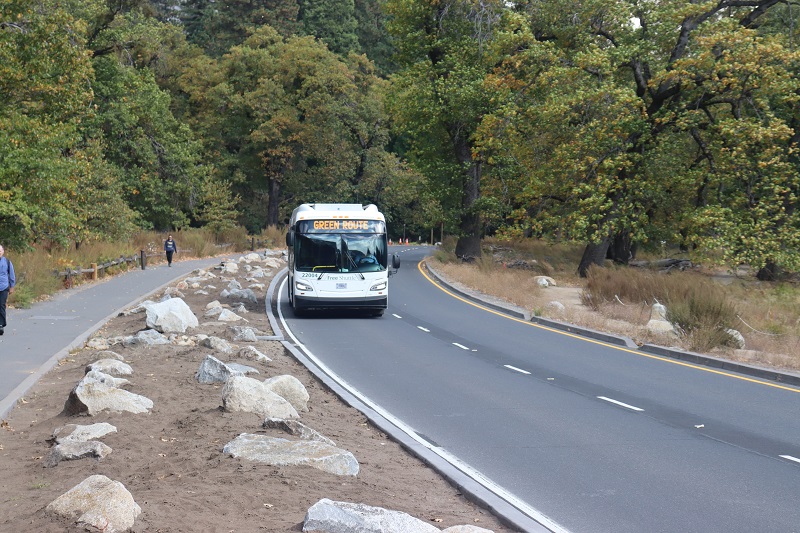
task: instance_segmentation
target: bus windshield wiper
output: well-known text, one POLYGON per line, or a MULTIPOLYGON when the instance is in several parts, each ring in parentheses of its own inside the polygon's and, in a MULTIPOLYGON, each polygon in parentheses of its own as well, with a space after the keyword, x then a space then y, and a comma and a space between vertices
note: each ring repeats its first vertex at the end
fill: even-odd
POLYGON ((360 278, 364 281, 365 277, 362 273, 358 271, 358 267, 352 257, 349 253, 345 252, 345 254, 348 258, 355 270, 354 271, 359 274, 360 278))

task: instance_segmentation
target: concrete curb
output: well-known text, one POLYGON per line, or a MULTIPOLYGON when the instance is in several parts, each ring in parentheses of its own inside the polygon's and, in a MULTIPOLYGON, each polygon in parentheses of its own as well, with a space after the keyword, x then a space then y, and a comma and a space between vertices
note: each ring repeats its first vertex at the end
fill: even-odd
MULTIPOLYGON (((394 424, 385 416, 353 394, 344 386, 321 368, 290 341, 282 340, 282 344, 286 350, 328 388, 349 405, 362 413, 378 428, 409 452, 435 470, 471 500, 491 512, 509 526, 530 533, 544 533, 550 530, 506 500, 488 489, 478 481, 431 449, 422 444, 410 433, 394 424)), ((274 315, 276 289, 289 270, 283 269, 274 276, 265 299, 266 312, 274 333, 281 331, 274 315)))
MULTIPOLYGON (((612 344, 621 346, 644 353, 684 361, 694 364, 718 369, 795 386, 800 386, 800 374, 775 370, 737 362, 702 354, 650 344, 639 346, 630 338, 610 334, 574 325, 540 317, 527 315, 531 317, 526 319, 544 326, 612 344)), ((425 262, 424 266, 436 281, 444 287, 470 300, 515 317, 521 317, 525 315, 520 309, 509 304, 505 311, 502 304, 486 301, 487 296, 473 291, 467 291, 457 287, 437 273, 425 262)))

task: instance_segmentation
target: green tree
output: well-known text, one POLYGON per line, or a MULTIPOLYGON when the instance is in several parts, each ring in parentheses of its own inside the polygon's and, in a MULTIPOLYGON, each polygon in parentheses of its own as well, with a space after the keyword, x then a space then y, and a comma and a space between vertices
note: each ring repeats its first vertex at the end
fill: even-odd
POLYGON ((71 241, 80 242, 88 238, 117 235, 129 230, 132 212, 119 201, 114 178, 98 150, 98 138, 84 136, 83 127, 93 116, 91 84, 94 76, 90 58, 85 49, 86 25, 58 4, 45 2, 37 4, 22 1, 4 3, 0 8, 0 224, 10 246, 23 247, 31 242, 47 239, 66 244, 71 241), (105 206, 91 202, 94 198, 111 200, 105 206))
POLYGON ((306 201, 365 201, 380 195, 377 191, 367 189, 368 184, 381 185, 374 177, 376 170, 388 164, 384 146, 388 139, 388 123, 381 98, 383 84, 374 73, 371 63, 361 56, 353 56, 345 62, 312 37, 283 38, 273 29, 265 26, 248 39, 243 46, 235 47, 218 62, 199 58, 181 79, 208 142, 207 152, 217 161, 222 176, 230 180, 241 197, 243 214, 251 230, 284 222, 294 205, 306 201))
POLYGON ((546 234, 558 234, 588 243, 578 271, 582 274, 608 257, 624 263, 635 254, 635 244, 657 237, 709 250, 724 249, 728 263, 746 260, 758 269, 775 259, 797 265, 794 208, 798 175, 790 161, 794 143, 791 130, 774 109, 791 109, 797 93, 796 78, 791 73, 797 56, 785 46, 785 36, 758 34, 755 23, 778 3, 772 1, 696 3, 673 1, 640 4, 551 0, 527 5, 528 26, 503 36, 506 58, 493 81, 504 93, 502 109, 483 122, 481 142, 496 157, 517 163, 525 183, 515 188, 512 209, 520 221, 546 234))
POLYGON ((345 57, 350 52, 359 50, 359 45, 357 31, 358 21, 355 14, 355 5, 354 0, 300 0, 299 20, 302 24, 304 33, 316 37, 322 41, 334 52, 345 57))
POLYGON ((492 109, 492 93, 484 81, 494 68, 490 46, 503 22, 504 5, 500 2, 389 0, 386 7, 391 19, 390 30, 395 37, 400 69, 393 79, 392 112, 402 133, 407 136, 409 143, 408 156, 413 165, 429 179, 444 208, 458 219, 459 237, 455 252, 460 258, 480 257, 481 218, 478 210, 485 159, 475 142, 475 133, 484 116, 492 109))

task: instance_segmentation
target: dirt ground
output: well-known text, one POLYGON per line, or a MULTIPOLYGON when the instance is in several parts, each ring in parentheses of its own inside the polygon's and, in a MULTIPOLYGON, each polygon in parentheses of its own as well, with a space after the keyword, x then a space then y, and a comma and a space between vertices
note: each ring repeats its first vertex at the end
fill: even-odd
MULTIPOLYGON (((301 531, 306 510, 322 498, 363 503, 404 512, 441 528, 469 524, 498 532, 511 531, 492 514, 467 500, 457 489, 370 424, 362 414, 342 402, 288 354, 277 341, 237 342, 238 346, 252 345, 273 360, 266 364, 223 354, 213 353, 219 360, 239 362, 260 369, 259 379, 290 373, 302 382, 310 395, 309 412, 301 413, 301 421, 354 454, 361 467, 357 477, 341 477, 308 467, 274 467, 235 459, 222 453, 223 446, 242 432, 288 437, 278 429, 262 429, 259 415, 224 412, 221 408, 221 385, 198 384, 194 376, 201 362, 213 350, 198 346, 110 346, 135 370, 126 389, 151 399, 155 407, 147 414, 104 412, 95 416, 66 416, 63 411, 69 393, 84 375, 85 366, 99 358, 99 350, 83 349, 73 353, 42 378, 13 409, 0 428, 0 532, 63 532, 86 531, 70 520, 45 511, 45 506, 91 475, 99 473, 124 484, 142 510, 131 532, 270 532, 301 531), (100 439, 114 450, 106 458, 65 461, 50 469, 43 466, 54 430, 67 424, 90 424, 107 421, 119 430, 100 439)), ((209 295, 199 295, 191 288, 181 291, 201 324, 186 335, 205 334, 230 339, 229 325, 203 318, 207 302, 234 303, 218 295, 227 282, 212 280, 217 289, 209 295)), ((108 338, 133 334, 145 328, 145 314, 135 314, 114 318, 94 336, 108 338)), ((272 333, 263 310, 265 289, 259 289, 259 304, 247 304, 246 324, 268 335, 272 333)), ((227 275, 248 287, 243 270, 239 275, 227 275)), ((260 279, 258 283, 269 284, 269 279, 260 279)))

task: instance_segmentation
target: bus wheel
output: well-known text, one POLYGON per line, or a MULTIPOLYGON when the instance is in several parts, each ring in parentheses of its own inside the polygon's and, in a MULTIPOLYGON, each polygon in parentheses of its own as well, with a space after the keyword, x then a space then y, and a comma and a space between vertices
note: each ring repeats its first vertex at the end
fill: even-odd
POLYGON ((373 318, 374 317, 382 317, 384 314, 384 310, 382 309, 374 311, 372 313, 373 318))

